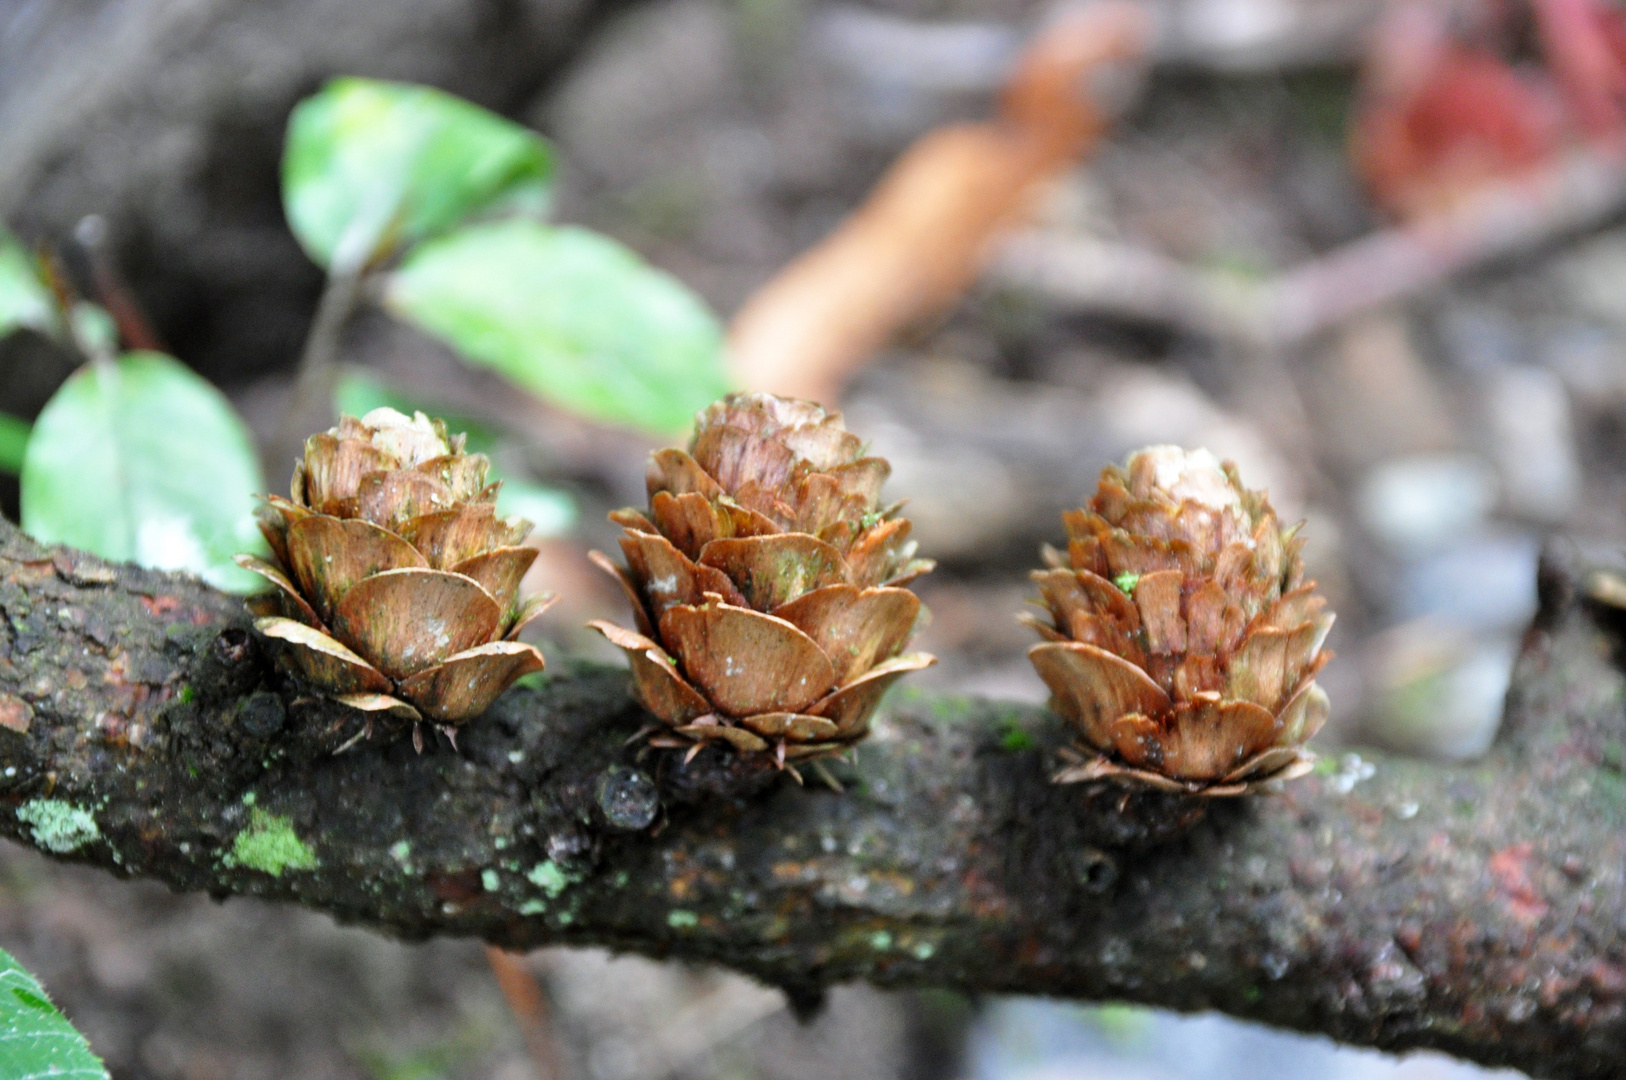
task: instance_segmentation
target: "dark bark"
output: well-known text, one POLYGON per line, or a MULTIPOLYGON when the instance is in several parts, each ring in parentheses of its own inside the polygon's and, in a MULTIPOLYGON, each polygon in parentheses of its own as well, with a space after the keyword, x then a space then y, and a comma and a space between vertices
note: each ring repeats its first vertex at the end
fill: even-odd
POLYGON ((289 900, 406 938, 470 934, 510 947, 587 943, 726 965, 779 985, 804 1006, 837 980, 1127 1000, 1186 1010, 1208 1009, 1393 1051, 1425 1046, 1550 1077, 1626 1076, 1626 725, 1613 617, 1576 599, 1579 554, 1551 551, 1543 567, 1543 609, 1518 665, 1503 737, 1485 760, 1453 768, 1382 756, 1343 757, 1274 796, 1204 804, 1045 782, 1060 725, 1035 708, 903 694, 843 777, 846 793, 777 780, 755 798, 696 797, 693 776, 623 745, 645 720, 618 670, 565 670, 539 689, 515 690, 461 732, 458 752, 441 743, 420 756, 398 735, 330 756, 358 720, 282 684, 266 665, 238 603, 195 582, 40 547, 8 525, 0 532, 0 833, 58 856, 186 889, 289 900))

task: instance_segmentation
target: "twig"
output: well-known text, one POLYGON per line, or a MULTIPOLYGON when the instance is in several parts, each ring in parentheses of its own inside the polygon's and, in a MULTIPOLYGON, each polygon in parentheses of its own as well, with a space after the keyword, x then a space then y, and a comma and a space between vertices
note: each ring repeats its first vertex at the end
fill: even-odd
POLYGON ((74 237, 86 255, 97 298, 114 319, 124 345, 132 349, 165 352, 169 351, 119 272, 109 249, 107 222, 99 215, 88 215, 75 226, 74 237))
POLYGON ((1005 240, 986 278, 997 286, 1021 289, 1063 309, 1155 320, 1227 340, 1251 351, 1274 350, 1284 355, 1302 343, 1372 309, 1425 295, 1459 276, 1498 261, 1537 250, 1561 238, 1598 225, 1626 206, 1626 145, 1612 141, 1573 151, 1557 162, 1516 179, 1491 184, 1466 197, 1449 212, 1405 225, 1383 229, 1263 281, 1243 282, 1198 270, 1151 251, 1093 239, 1029 232, 1005 240))
POLYGON ((558 1043, 546 994, 537 977, 510 953, 494 946, 487 946, 485 951, 494 975, 521 1032, 536 1073, 535 1080, 568 1080, 558 1049, 558 1043))
POLYGON ((925 135, 905 152, 857 210, 831 236, 784 268, 746 303, 729 328, 730 354, 738 380, 748 387, 821 400, 832 400, 849 374, 910 322, 942 311, 977 278, 994 238, 1025 211, 1038 184, 1093 147, 1137 85, 1151 33, 1143 10, 1121 0, 1100 0, 1068 15, 1040 33, 1020 58, 1003 91, 999 117, 992 122, 944 127, 925 135))
POLYGON ((600 775, 637 764, 622 740, 648 718, 628 701, 625 672, 565 668, 544 689, 512 691, 464 731, 458 752, 413 753, 404 738, 334 758, 326 750, 352 714, 284 687, 254 643, 240 603, 191 580, 41 547, 0 523, 0 605, 8 616, 0 672, 0 833, 54 855, 190 890, 292 901, 408 938, 469 934, 510 949, 577 943, 729 965, 806 1000, 840 980, 1132 1001, 1181 1009, 1209 1009, 1389 1050, 1429 1047, 1550 1077, 1600 1078, 1626 1075, 1626 834, 1620 830, 1621 634, 1617 612, 1595 612, 1578 594, 1592 570, 1619 569, 1620 554, 1551 551, 1542 568, 1543 608, 1513 678, 1508 719, 1488 757, 1462 766, 1436 766, 1383 755, 1348 756, 1268 797, 1219 806, 1048 783, 1050 758, 1067 739, 1056 719, 1031 707, 920 696, 895 703, 848 774, 847 794, 785 785, 765 798, 684 804, 669 786, 660 831, 616 832, 597 805, 600 775), (1031 734, 1037 749, 1010 749, 1012 724, 1031 734))
POLYGON ((273 462, 297 455, 307 433, 327 427, 333 420, 333 395, 336 388, 339 368, 337 357, 343 333, 361 298, 364 271, 338 271, 328 276, 303 347, 288 405, 285 409, 272 455, 273 462))

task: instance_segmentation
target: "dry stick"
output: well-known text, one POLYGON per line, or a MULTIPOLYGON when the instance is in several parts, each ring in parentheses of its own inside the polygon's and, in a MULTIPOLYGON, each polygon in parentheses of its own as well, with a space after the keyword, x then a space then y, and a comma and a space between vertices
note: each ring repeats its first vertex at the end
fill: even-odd
POLYGON ((1004 241, 987 277, 992 284, 1029 291, 1062 308, 1165 322, 1229 341, 1251 351, 1272 350, 1281 355, 1364 312, 1428 293, 1457 276, 1499 260, 1534 251, 1554 240, 1598 225, 1626 205, 1626 143, 1608 141, 1573 151, 1554 163, 1522 177, 1490 184, 1467 196, 1449 212, 1374 233, 1260 283, 1242 283, 1199 270, 1145 249, 1097 240, 1031 232, 1004 241))
POLYGON ((489 944, 485 951, 490 966, 514 1018, 520 1029, 538 1080, 565 1080, 567 1074, 563 1066, 546 993, 536 976, 514 955, 489 944))
POLYGON ((994 238, 1025 211, 1039 183, 1093 147, 1138 80, 1152 33, 1143 11, 1134 4, 1105 0, 1067 16, 1042 33, 1023 55, 1004 90, 997 121, 940 128, 917 141, 889 171, 863 205, 828 238, 785 268, 749 300, 732 322, 728 343, 737 379, 749 388, 823 400, 834 399, 846 378, 905 325, 946 308, 976 279, 994 238))
MULTIPOLYGON (((1003 87, 1000 114, 993 122, 943 127, 921 138, 899 159, 862 205, 828 238, 793 261, 750 298, 731 324, 729 344, 737 379, 750 388, 826 400, 837 397, 844 381, 904 327, 947 310, 982 270, 999 235, 1019 222, 1042 182, 1093 149, 1111 121, 1135 95, 1149 59, 1175 67, 1254 71, 1349 54, 1379 6, 1372 0, 1312 5, 1285 24, 1251 35, 1218 34, 1181 4, 1129 5, 1103 0, 1059 17, 1028 45, 1003 87)), ((905 20, 840 9, 824 18, 825 48, 852 52, 855 44, 883 45, 920 69, 921 54, 940 54, 942 27, 926 28, 905 20)), ((983 45, 997 49, 1004 44, 983 33, 983 45)))
POLYGON ((97 298, 113 318, 123 343, 127 348, 163 352, 169 351, 117 268, 108 240, 108 227, 105 219, 99 215, 88 215, 76 225, 74 235, 88 261, 97 298))

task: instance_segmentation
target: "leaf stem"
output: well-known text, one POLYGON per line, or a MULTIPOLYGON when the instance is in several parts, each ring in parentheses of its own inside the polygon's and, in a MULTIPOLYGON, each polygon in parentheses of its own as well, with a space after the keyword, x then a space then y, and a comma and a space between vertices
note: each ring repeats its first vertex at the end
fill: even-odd
POLYGON ((307 433, 328 426, 332 422, 333 398, 338 372, 337 356, 342 335, 362 296, 363 271, 337 271, 328 276, 303 347, 292 392, 273 447, 273 461, 298 454, 307 433))

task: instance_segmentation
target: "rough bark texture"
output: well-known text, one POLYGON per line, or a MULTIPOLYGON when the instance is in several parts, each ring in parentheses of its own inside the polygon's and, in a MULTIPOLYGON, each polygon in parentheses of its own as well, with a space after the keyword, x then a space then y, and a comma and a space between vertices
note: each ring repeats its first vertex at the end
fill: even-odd
POLYGON ((629 700, 621 672, 583 669, 510 694, 462 731, 456 753, 442 741, 419 757, 399 735, 330 756, 358 719, 279 683, 248 630, 238 602, 187 579, 116 566, 36 543, 0 524, 0 833, 63 858, 188 889, 290 900, 406 938, 472 934, 510 947, 590 943, 728 965, 784 987, 804 1006, 836 980, 1131 1000, 1180 1009, 1209 1009, 1393 1051, 1425 1046, 1553 1077, 1626 1076, 1626 729, 1615 617, 1576 598, 1581 555, 1558 548, 1544 562, 1543 609, 1518 666, 1503 737, 1485 760, 1457 767, 1348 755, 1272 797, 1213 803, 1122 797, 1116 789, 1048 785, 1048 759, 1063 735, 1049 713, 1011 705, 902 695, 843 776, 846 794, 779 781, 754 798, 693 798, 706 758, 685 773, 623 745, 647 718, 629 700))

